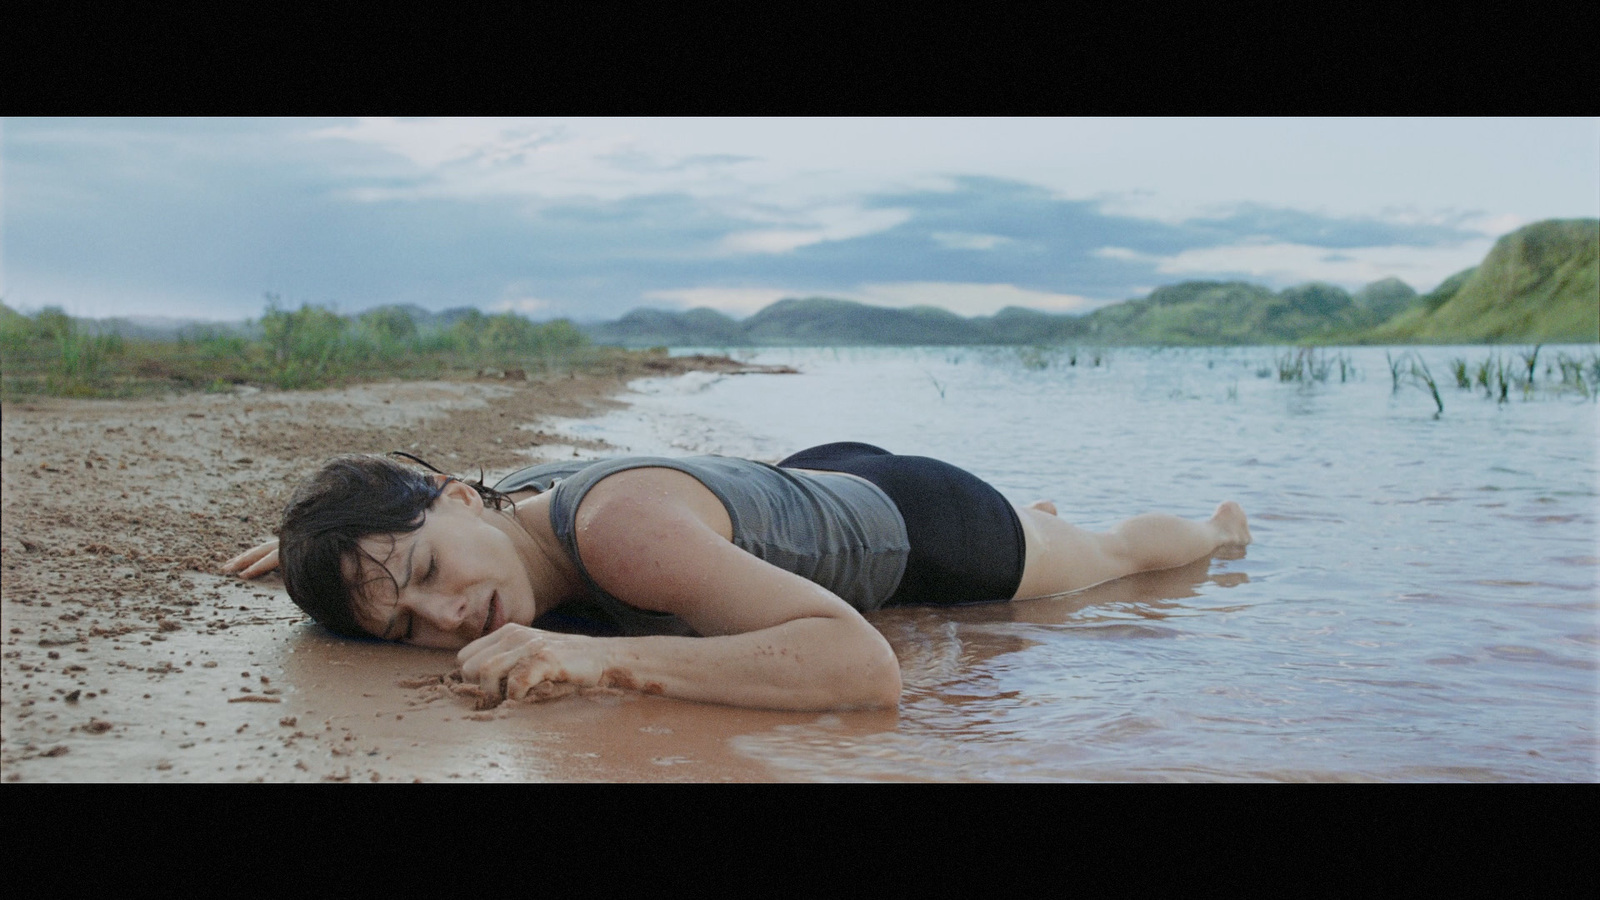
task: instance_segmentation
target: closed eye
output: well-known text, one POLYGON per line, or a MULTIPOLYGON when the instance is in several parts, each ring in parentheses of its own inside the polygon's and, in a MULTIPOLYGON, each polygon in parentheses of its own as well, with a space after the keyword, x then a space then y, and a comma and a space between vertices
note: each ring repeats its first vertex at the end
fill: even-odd
MULTIPOLYGON (((432 580, 436 573, 437 569, 436 557, 430 556, 427 569, 422 577, 418 580, 418 584, 425 584, 432 580)), ((405 631, 401 639, 403 641, 410 641, 414 635, 415 618, 408 615, 405 631)))

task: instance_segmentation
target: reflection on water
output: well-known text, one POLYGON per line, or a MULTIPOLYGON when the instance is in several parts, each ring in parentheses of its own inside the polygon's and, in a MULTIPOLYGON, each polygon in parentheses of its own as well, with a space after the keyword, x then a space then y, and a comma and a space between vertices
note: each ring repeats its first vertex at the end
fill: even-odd
MULTIPOLYGON (((711 452, 774 459, 810 444, 854 439, 949 460, 987 478, 1015 501, 1053 498, 1066 518, 1096 529, 1151 508, 1204 517, 1222 498, 1238 499, 1251 515, 1255 542, 1247 556, 1129 578, 1068 596, 952 610, 888 610, 873 616, 899 653, 907 690, 893 726, 853 727, 851 714, 793 721, 728 738, 733 747, 788 777, 875 780, 1113 779, 1594 780, 1597 776, 1597 569, 1597 406, 1577 394, 1539 390, 1501 405, 1473 392, 1441 387, 1446 411, 1436 419, 1432 397, 1409 386, 1394 392, 1381 348, 1351 350, 1356 377, 1306 385, 1278 382, 1269 347, 1212 350, 1112 350, 1099 366, 1002 350, 764 350, 755 360, 798 366, 805 375, 719 377, 646 383, 634 408, 572 425, 646 453, 711 452)), ((1450 358, 1484 356, 1484 348, 1428 348, 1422 352, 1434 372, 1448 371, 1450 358)))

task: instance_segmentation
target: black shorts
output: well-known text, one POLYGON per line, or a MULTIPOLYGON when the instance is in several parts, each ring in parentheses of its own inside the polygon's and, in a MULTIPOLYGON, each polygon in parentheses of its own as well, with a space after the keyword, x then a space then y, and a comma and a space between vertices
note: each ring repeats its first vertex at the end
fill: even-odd
POLYGON ((865 443, 843 442, 814 447, 789 456, 777 465, 785 467, 843 472, 861 477, 883 490, 899 510, 905 522, 910 545, 906 571, 897 590, 885 605, 943 605, 1013 599, 1020 585, 1026 557, 1026 540, 1016 509, 998 491, 975 476, 947 463, 926 457, 897 455, 865 443))

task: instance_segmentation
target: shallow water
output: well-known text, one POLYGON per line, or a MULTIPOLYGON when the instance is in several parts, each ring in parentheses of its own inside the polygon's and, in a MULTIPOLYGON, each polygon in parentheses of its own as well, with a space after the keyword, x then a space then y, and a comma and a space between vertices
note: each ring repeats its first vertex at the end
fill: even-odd
MULTIPOLYGON (((1383 347, 1337 351, 1356 367, 1343 383, 1335 363, 1326 382, 1281 383, 1274 348, 1111 351, 1043 354, 1009 349, 788 349, 741 353, 755 362, 793 364, 803 375, 692 376, 640 382, 630 409, 562 425, 645 454, 717 453, 775 459, 812 444, 852 439, 948 460, 983 476, 1015 501, 1053 498, 1065 518, 1096 530, 1150 509, 1203 518, 1223 499, 1237 499, 1250 514, 1255 541, 1246 556, 1126 579, 1066 597, 952 610, 899 609, 872 615, 900 654, 907 688, 897 720, 864 727, 848 714, 796 721, 728 738, 733 747, 786 777, 875 780, 1326 779, 1337 780, 1596 780, 1600 631, 1597 404, 1545 386, 1558 352, 1591 358, 1595 345, 1541 349, 1536 391, 1503 404, 1442 384, 1443 415, 1427 392, 1411 385, 1394 392, 1383 347)), ((1447 381, 1449 359, 1481 360, 1493 347, 1423 349, 1430 371, 1447 381)))

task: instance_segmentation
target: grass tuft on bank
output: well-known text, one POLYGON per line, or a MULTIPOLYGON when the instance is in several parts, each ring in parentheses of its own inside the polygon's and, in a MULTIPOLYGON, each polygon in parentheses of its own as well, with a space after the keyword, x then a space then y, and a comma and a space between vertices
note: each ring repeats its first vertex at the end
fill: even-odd
POLYGON ((629 351, 595 347, 569 320, 535 323, 514 313, 487 315, 475 310, 446 327, 420 328, 404 309, 382 308, 351 318, 309 303, 290 310, 271 295, 263 316, 242 330, 196 327, 181 332, 176 340, 150 340, 96 332, 54 307, 27 316, 0 304, 0 392, 6 399, 42 395, 76 397, 130 397, 177 390, 227 391, 240 384, 289 389, 311 389, 364 381, 490 374, 513 378, 556 372, 608 369, 629 351))

